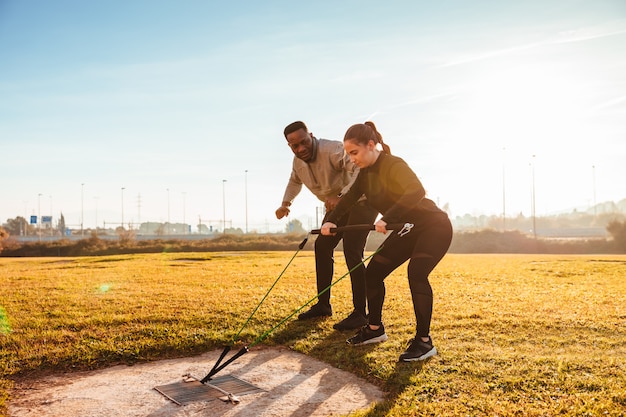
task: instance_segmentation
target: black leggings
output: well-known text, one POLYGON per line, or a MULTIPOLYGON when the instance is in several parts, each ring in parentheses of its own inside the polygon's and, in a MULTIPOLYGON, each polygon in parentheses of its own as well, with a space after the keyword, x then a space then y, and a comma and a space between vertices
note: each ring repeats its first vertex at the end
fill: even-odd
MULTIPOLYGON (((330 290, 323 292, 332 283, 334 272, 334 250, 343 238, 343 249, 347 267, 351 270, 355 268, 350 274, 351 280, 354 309, 364 315, 366 314, 366 296, 365 267, 362 263, 364 250, 369 232, 369 230, 337 233, 333 236, 318 235, 314 246, 315 252, 316 278, 319 304, 330 305, 330 290)), ((344 216, 337 222, 337 226, 341 226, 357 224, 373 224, 379 212, 362 202, 355 205, 348 214, 344 216)))
POLYGON ((444 256, 450 245, 453 233, 451 223, 447 217, 442 216, 432 223, 419 229, 414 228, 404 236, 400 236, 397 231, 390 231, 391 235, 383 242, 382 248, 371 260, 366 269, 367 297, 369 312, 369 324, 378 325, 382 323, 382 311, 385 295, 384 279, 408 259, 408 278, 416 320, 417 336, 425 337, 429 335, 433 304, 433 291, 428 279, 430 273, 444 256))

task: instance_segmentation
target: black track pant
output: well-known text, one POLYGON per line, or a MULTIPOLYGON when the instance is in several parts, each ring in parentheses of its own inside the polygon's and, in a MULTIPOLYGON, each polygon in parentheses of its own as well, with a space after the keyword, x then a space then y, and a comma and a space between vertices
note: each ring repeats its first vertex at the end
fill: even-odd
POLYGON ((385 295, 384 279, 408 259, 408 278, 417 325, 417 336, 429 336, 433 305, 433 293, 428 278, 430 273, 444 256, 450 245, 453 233, 451 223, 447 217, 441 216, 432 223, 420 229, 414 228, 404 236, 400 236, 397 231, 390 231, 391 235, 383 242, 383 247, 371 260, 366 269, 367 299, 369 310, 369 324, 382 324, 382 311, 385 295))
MULTIPOLYGON (((362 264, 350 273, 351 279, 354 309, 366 315, 366 298, 365 267, 362 263, 364 250, 369 230, 338 233, 334 236, 318 235, 314 244, 317 288, 318 294, 331 285, 334 272, 334 250, 343 237, 343 249, 347 267, 351 270, 360 264, 362 264)), ((373 224, 378 214, 377 212, 365 203, 357 203, 349 213, 341 218, 337 223, 338 227, 357 224, 373 224)), ((330 289, 317 297, 320 304, 330 305, 330 289)))

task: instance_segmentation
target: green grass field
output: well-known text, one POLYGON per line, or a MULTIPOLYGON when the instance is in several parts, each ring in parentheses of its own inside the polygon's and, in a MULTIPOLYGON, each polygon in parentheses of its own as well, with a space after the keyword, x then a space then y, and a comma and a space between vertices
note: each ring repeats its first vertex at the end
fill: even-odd
MULTIPOLYGON (((310 323, 289 319, 261 342, 270 345, 284 345, 374 382, 387 393, 387 400, 359 416, 435 416, 554 416, 624 416, 626 404, 626 256, 514 255, 448 255, 430 277, 436 296, 431 334, 440 354, 423 364, 396 362, 415 327, 404 265, 387 279, 387 297, 383 317, 390 340, 381 344, 351 349, 344 344, 349 333, 334 331, 331 325, 350 312, 351 300, 348 277, 333 287, 334 317, 310 323)), ((6 415, 12 383, 19 379, 32 379, 51 373, 103 368, 116 364, 188 356, 220 348, 232 339, 294 254, 287 252, 234 252, 230 253, 177 253, 69 258, 0 258, 0 415, 6 415)), ((301 251, 239 337, 249 344, 315 296, 313 252, 301 251)), ((337 252, 337 279, 346 271, 341 254, 337 252)))

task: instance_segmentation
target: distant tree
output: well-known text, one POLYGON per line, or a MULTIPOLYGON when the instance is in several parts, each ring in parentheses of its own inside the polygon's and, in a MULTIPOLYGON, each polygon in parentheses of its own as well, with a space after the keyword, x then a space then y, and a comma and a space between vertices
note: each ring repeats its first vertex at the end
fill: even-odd
POLYGON ((13 236, 25 235, 28 229, 28 223, 25 218, 19 216, 14 219, 7 219, 7 222, 3 226, 6 232, 13 236))
POLYGON ((65 221, 63 213, 61 213, 60 216, 57 227, 58 230, 61 234, 63 236, 65 235, 66 227, 65 221))
POLYGON ((289 222, 286 226, 285 231, 286 233, 290 233, 299 234, 306 233, 306 231, 303 227, 301 222, 297 219, 294 219, 289 222))
POLYGON ((2 252, 3 245, 3 241, 7 238, 9 237, 9 233, 2 227, 0 227, 0 252, 2 252))
POLYGON ((607 225, 606 229, 611 235, 613 239, 617 245, 619 249, 626 251, 626 221, 622 222, 614 220, 607 225))
POLYGON ((123 243, 127 243, 135 240, 136 236, 136 231, 135 231, 131 229, 127 230, 120 226, 118 227, 117 227, 115 231, 116 233, 119 237, 119 241, 123 243))

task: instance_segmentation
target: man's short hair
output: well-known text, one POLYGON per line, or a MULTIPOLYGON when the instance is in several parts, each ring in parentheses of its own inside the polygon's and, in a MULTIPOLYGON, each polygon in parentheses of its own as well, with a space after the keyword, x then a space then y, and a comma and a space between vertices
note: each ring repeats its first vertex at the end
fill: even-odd
POLYGON ((292 123, 285 127, 284 132, 284 133, 285 138, 290 134, 298 130, 303 129, 307 132, 308 132, 307 126, 306 126, 304 122, 300 121, 297 121, 292 123))

